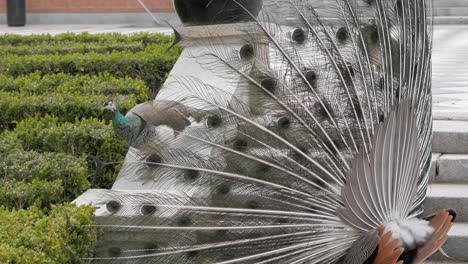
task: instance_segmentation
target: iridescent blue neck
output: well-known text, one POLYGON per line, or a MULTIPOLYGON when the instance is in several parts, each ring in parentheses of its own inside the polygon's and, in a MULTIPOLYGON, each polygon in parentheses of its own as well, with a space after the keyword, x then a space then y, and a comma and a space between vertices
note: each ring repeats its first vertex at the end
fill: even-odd
POLYGON ((117 110, 114 114, 114 116, 113 120, 114 124, 119 126, 123 126, 127 125, 128 119, 118 111, 117 110))

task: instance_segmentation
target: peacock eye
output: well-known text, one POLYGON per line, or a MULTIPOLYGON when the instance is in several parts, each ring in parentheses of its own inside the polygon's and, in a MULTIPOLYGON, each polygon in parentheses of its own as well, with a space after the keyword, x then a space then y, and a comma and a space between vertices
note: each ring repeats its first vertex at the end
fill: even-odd
POLYGON ((336 37, 340 43, 344 43, 348 38, 348 33, 346 28, 344 27, 340 27, 342 28, 339 28, 336 34, 336 37))
POLYGON ((283 130, 290 128, 291 124, 291 120, 287 117, 282 117, 277 121, 277 125, 278 129, 283 130))
POLYGON ((141 213, 144 215, 151 215, 155 213, 157 209, 156 206, 152 205, 146 205, 148 204, 141 206, 141 213))
POLYGON ((303 29, 299 28, 298 28, 294 30, 291 37, 293 41, 299 44, 300 44, 304 43, 306 39, 306 35, 303 29))
POLYGON ((276 81, 272 78, 268 78, 270 77, 263 79, 260 84, 265 89, 270 92, 273 92, 275 88, 276 84, 276 81))
POLYGON ((112 200, 106 203, 106 209, 111 213, 115 213, 121 208, 121 204, 118 202, 114 200, 112 200))
POLYGON ((228 194, 231 190, 231 186, 226 183, 224 183, 220 185, 217 189, 217 194, 221 195, 225 195, 228 194))
POLYGON ((250 44, 244 44, 241 48, 239 54, 241 59, 251 59, 254 55, 254 47, 250 44))
POLYGON ((121 255, 122 254, 122 250, 120 248, 116 247, 112 247, 108 249, 108 251, 109 255, 113 257, 117 257, 121 255))
POLYGON ((153 243, 149 243, 144 246, 144 251, 149 254, 154 253, 154 251, 158 250, 159 248, 159 246, 157 244, 153 243))
POLYGON ((192 223, 192 219, 191 221, 190 217, 186 216, 181 216, 183 217, 178 218, 176 223, 178 227, 179 226, 183 227, 190 226, 192 223))
POLYGON ((215 128, 218 127, 222 125, 222 120, 220 116, 218 115, 212 115, 208 117, 206 121, 207 126, 211 128, 215 128))

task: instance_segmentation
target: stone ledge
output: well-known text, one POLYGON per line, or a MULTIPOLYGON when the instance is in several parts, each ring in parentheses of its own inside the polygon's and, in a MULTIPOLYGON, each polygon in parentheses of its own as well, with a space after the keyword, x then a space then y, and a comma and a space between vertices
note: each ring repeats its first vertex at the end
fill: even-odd
POLYGON ((445 8, 450 7, 468 7, 468 2, 465 0, 434 0, 433 3, 434 8, 438 8, 445 7, 445 8))
MULTIPOLYGON (((468 223, 455 223, 449 233, 449 238, 443 247, 444 252, 449 256, 462 260, 468 260, 468 253, 467 249, 468 241, 468 223)), ((446 264, 467 263, 465 261, 461 262, 449 262, 449 260, 439 252, 437 252, 431 257, 431 261, 445 261, 443 262, 427 262, 435 264, 437 263, 446 264)))
POLYGON ((468 121, 439 120, 435 120, 434 125, 433 152, 437 153, 462 154, 468 153, 468 121))
POLYGON ((458 16, 467 16, 468 14, 468 7, 466 6, 460 6, 458 7, 439 7, 434 10, 434 13, 436 17, 439 16, 453 16, 457 17, 458 16))
POLYGON ((434 20, 434 24, 439 25, 468 25, 468 16, 436 16, 438 17, 434 17, 433 22, 434 20))
POLYGON ((435 177, 435 181, 441 183, 446 182, 459 183, 468 182, 468 154, 445 154, 438 156, 436 163, 437 173, 435 177))
POLYGON ((440 184, 431 184, 428 189, 428 195, 424 203, 425 212, 424 215, 429 215, 438 212, 443 209, 453 209, 458 212, 457 222, 468 222, 468 215, 465 213, 468 212, 468 184, 440 184))

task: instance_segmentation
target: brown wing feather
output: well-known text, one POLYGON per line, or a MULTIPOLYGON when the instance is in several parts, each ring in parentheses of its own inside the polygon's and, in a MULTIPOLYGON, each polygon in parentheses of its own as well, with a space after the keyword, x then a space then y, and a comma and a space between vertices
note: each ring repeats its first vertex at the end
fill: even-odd
POLYGON ((138 105, 131 110, 131 112, 141 117, 148 125, 152 126, 156 126, 165 125, 175 130, 180 131, 191 124, 189 117, 193 118, 198 122, 200 122, 206 114, 194 109, 192 109, 184 105, 177 102, 171 101, 151 101, 138 105))

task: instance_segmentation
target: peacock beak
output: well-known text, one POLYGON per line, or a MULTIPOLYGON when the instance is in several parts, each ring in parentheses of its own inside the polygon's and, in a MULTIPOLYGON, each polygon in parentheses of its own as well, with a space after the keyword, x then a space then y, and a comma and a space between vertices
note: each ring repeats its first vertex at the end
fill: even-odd
POLYGON ((107 102, 106 102, 102 104, 100 108, 105 109, 107 105, 107 102))

